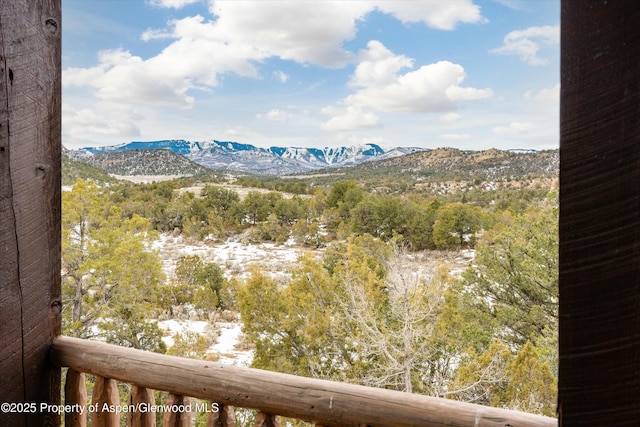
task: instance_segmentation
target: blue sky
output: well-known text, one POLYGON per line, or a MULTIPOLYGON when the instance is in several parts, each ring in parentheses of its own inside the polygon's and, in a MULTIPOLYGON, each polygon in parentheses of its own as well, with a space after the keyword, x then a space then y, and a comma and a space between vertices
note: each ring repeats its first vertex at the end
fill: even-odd
POLYGON ((375 143, 385 148, 404 146, 474 149, 557 148, 559 135, 559 0, 381 0, 308 0, 63 0, 63 144, 69 148, 165 139, 228 140, 261 146, 331 147, 375 143))

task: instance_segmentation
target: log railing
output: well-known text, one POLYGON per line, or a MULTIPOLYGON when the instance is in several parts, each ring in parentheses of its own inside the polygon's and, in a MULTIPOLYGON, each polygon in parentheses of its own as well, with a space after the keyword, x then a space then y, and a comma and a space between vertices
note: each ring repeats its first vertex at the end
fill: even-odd
POLYGON ((163 410, 164 426, 190 426, 194 412, 209 412, 208 426, 235 426, 233 406, 258 410, 255 426, 280 426, 277 416, 306 420, 318 426, 473 426, 557 426, 557 420, 547 417, 414 394, 334 382, 164 355, 96 342, 61 336, 54 339, 49 358, 55 366, 68 367, 65 389, 65 426, 85 426, 87 414, 92 417, 93 426, 120 426, 120 416, 126 416, 129 426, 155 426, 156 411, 163 410), (115 381, 133 384, 127 404, 121 404, 115 381), (92 401, 88 405, 84 373, 96 375, 92 401), (157 406, 151 389, 170 393, 163 406, 157 406), (189 404, 189 398, 203 399, 207 404, 189 404), (172 411, 181 408, 189 408, 191 412, 172 411))

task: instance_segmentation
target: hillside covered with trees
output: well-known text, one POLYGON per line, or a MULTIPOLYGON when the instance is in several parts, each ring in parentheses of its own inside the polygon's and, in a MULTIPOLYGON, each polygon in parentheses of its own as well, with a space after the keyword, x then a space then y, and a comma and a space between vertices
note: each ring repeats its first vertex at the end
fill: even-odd
POLYGON ((384 192, 348 178, 325 185, 310 185, 307 181, 237 179, 234 187, 218 182, 200 182, 189 178, 148 184, 110 183, 77 180, 70 191, 63 192, 63 255, 64 333, 159 352, 205 358, 217 358, 209 350, 216 336, 194 333, 173 334, 170 346, 158 321, 182 314, 194 319, 209 320, 223 316, 241 319, 245 346, 252 351, 252 367, 553 415, 556 402, 557 364, 557 193, 554 181, 517 180, 489 186, 480 179, 444 189, 439 195, 425 187, 407 186, 407 191, 384 192), (192 242, 205 242, 213 248, 230 240, 245 245, 270 244, 293 247, 298 259, 285 267, 286 275, 276 275, 259 262, 251 263, 244 274, 194 254, 170 260, 174 268, 167 271, 157 249, 160 236, 176 236, 192 242), (446 258, 463 252, 469 257, 464 269, 455 269, 446 258))

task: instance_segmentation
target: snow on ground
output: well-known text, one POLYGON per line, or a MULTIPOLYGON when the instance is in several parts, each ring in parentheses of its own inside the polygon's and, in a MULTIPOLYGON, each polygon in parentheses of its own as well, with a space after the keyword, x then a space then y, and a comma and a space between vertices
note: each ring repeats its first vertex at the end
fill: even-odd
MULTIPOLYGON (((226 277, 235 277, 241 280, 248 277, 251 265, 258 265, 260 269, 276 278, 285 279, 289 277, 291 268, 295 263, 304 249, 294 246, 291 241, 284 245, 277 245, 272 243, 244 244, 238 241, 212 242, 191 241, 180 236, 175 236, 165 233, 152 245, 153 249, 158 251, 166 275, 169 280, 174 276, 176 262, 183 256, 198 255, 204 262, 215 262, 224 270, 226 277)), ((245 348, 242 344, 241 323, 233 322, 216 322, 215 327, 221 332, 216 341, 207 352, 217 355, 220 363, 249 366, 252 359, 252 351, 245 348)), ((188 331, 205 335, 210 322, 205 321, 172 319, 158 322, 160 328, 164 330, 166 334, 162 339, 169 348, 174 344, 173 336, 177 333, 182 333, 188 331)))
POLYGON ((109 174, 113 177, 119 180, 125 180, 136 183, 148 183, 166 181, 174 180, 186 176, 184 175, 123 175, 109 174))
POLYGON ((458 251, 442 250, 427 250, 420 252, 404 254, 402 262, 403 266, 419 275, 426 280, 434 277, 438 269, 443 267, 448 270, 449 275, 457 278, 461 277, 462 273, 467 269, 475 257, 475 249, 462 249, 458 251))
POLYGON ((244 349, 241 344, 242 340, 241 323, 226 323, 220 322, 216 324, 221 328, 217 343, 213 345, 210 349, 213 353, 219 355, 219 363, 230 364, 241 366, 249 366, 253 357, 253 351, 244 349))
MULTIPOLYGON (((229 240, 224 242, 198 241, 184 238, 180 235, 175 236, 164 232, 152 246, 152 249, 157 250, 162 261, 164 271, 168 279, 174 278, 174 272, 177 261, 183 256, 197 255, 205 262, 215 262, 222 268, 227 278, 235 277, 240 280, 246 279, 249 275, 252 266, 257 266, 265 273, 277 279, 285 280, 289 277, 291 269, 303 253, 311 252, 320 257, 323 250, 316 250, 312 251, 295 245, 291 240, 282 245, 272 243, 246 244, 237 240, 229 240)), ((468 267, 475 257, 475 249, 463 249, 459 251, 426 251, 413 254, 407 254, 404 262, 412 266, 421 274, 425 274, 435 266, 443 264, 453 271, 454 276, 468 267)))
POLYGON ((212 242, 191 241, 179 236, 173 236, 164 232, 152 246, 153 250, 158 250, 163 264, 163 268, 168 278, 173 277, 176 263, 183 256, 198 255, 204 262, 215 262, 222 268, 227 277, 235 277, 239 279, 244 279, 249 275, 250 267, 254 265, 260 266, 261 270, 277 278, 286 278, 290 273, 290 269, 305 249, 295 246, 290 242, 284 245, 279 245, 271 243, 245 244, 238 241, 228 241, 220 243, 212 242))
MULTIPOLYGON (((263 188, 247 187, 233 184, 223 183, 217 183, 212 186, 222 188, 237 193, 241 202, 245 199, 249 192, 256 192, 264 194, 272 192, 274 191, 263 188)), ((187 192, 192 192, 198 197, 205 185, 203 184, 181 188, 176 191, 181 195, 187 192)), ((291 193, 279 192, 285 199, 293 198, 295 195, 291 193)), ((303 194, 297 197, 310 198, 311 196, 303 194)))
MULTIPOLYGON (((220 334, 217 338, 216 343, 210 346, 207 352, 219 357, 218 363, 221 363, 242 366, 249 366, 252 360, 253 355, 252 351, 245 348, 242 344, 242 324, 233 322, 216 322, 215 326, 219 328, 220 334)), ((159 327, 166 333, 162 338, 167 347, 171 347, 174 343, 173 336, 177 333, 194 332, 202 335, 206 335, 210 327, 210 323, 206 321, 169 319, 158 322, 159 327)))
MULTIPOLYGON (((165 233, 151 246, 158 251, 166 275, 169 281, 173 277, 177 260, 184 256, 197 255, 205 262, 216 262, 223 270, 226 276, 242 280, 249 276, 251 266, 255 265, 275 278, 286 280, 290 275, 290 271, 302 253, 308 250, 296 246, 291 242, 280 246, 272 243, 246 244, 236 240, 230 240, 225 242, 197 241, 165 233)), ((442 265, 448 267, 451 275, 459 277, 463 271, 474 259, 475 251, 469 248, 459 251, 427 251, 405 255, 403 265, 425 278, 433 277, 435 270, 442 265)), ((218 355, 220 363, 249 366, 252 359, 252 351, 245 348, 242 344, 241 322, 229 322, 217 321, 214 326, 220 333, 215 343, 209 348, 208 353, 218 355)), ((196 320, 180 320, 172 319, 158 322, 160 327, 167 332, 163 339, 167 346, 173 345, 173 335, 187 331, 195 332, 204 335, 208 332, 209 322, 196 320)), ((320 257, 321 251, 314 251, 315 255, 320 257)))
POLYGON ((158 326, 167 334, 162 338, 168 348, 174 344, 173 336, 178 333, 180 334, 186 332, 195 332, 199 334, 204 335, 210 322, 205 321, 187 320, 183 320, 169 319, 169 320, 158 321, 158 326))

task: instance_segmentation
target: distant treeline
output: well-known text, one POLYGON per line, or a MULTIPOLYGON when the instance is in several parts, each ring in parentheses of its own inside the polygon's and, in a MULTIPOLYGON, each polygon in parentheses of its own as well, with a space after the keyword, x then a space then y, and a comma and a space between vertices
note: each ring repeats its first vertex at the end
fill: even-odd
MULTIPOLYGON (((355 180, 339 181, 326 189, 310 187, 301 182, 263 183, 261 187, 272 191, 249 190, 243 198, 235 191, 220 185, 208 184, 196 191, 189 190, 188 183, 183 180, 139 185, 124 183, 105 187, 104 191, 110 202, 121 207, 125 216, 130 217, 136 214, 149 220, 156 231, 163 232, 181 232, 185 237, 223 239, 242 232, 249 241, 273 241, 281 244, 291 237, 302 245, 319 246, 329 241, 355 235, 369 234, 387 241, 392 238, 408 243, 412 249, 448 249, 463 246, 473 246, 479 232, 492 227, 506 212, 512 215, 522 213, 533 203, 540 203, 547 198, 548 188, 486 191, 479 190, 438 197, 415 195, 380 195, 367 192, 355 180)), ((242 177, 237 183, 256 186, 261 182, 242 177)))

